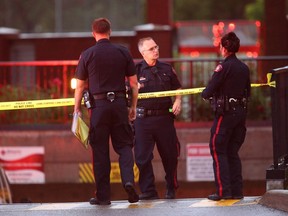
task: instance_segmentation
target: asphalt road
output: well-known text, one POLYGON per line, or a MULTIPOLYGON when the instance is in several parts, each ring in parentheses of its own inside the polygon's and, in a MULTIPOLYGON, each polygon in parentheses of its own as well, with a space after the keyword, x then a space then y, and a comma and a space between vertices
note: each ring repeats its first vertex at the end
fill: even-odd
POLYGON ((49 203, 4 204, 0 206, 0 215, 3 216, 51 216, 80 216, 123 216, 145 216, 149 215, 174 216, 221 216, 225 215, 234 216, 247 216, 251 215, 256 216, 283 216, 287 216, 288 212, 283 211, 273 208, 268 207, 265 205, 259 204, 260 197, 246 197, 241 200, 223 200, 216 202, 203 198, 195 199, 184 199, 166 200, 162 199, 150 201, 139 201, 138 203, 130 204, 126 200, 116 201, 112 201, 112 204, 108 206, 93 206, 86 202, 49 203))

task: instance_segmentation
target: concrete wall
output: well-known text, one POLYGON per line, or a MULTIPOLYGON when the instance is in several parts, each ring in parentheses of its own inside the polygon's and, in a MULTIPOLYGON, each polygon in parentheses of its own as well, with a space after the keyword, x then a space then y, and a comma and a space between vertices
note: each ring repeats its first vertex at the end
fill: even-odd
MULTIPOLYGON (((23 130, 17 131, 13 131, 9 130, 5 131, 1 130, 0 133, 0 146, 45 146, 45 152, 44 159, 45 163, 44 166, 46 179, 46 183, 75 183, 79 182, 79 163, 91 163, 91 149, 86 150, 76 139, 70 130, 31 130, 27 131, 23 130)), ((242 159, 244 180, 265 180, 266 170, 273 162, 272 133, 272 128, 268 126, 269 127, 248 127, 245 143, 240 151, 240 155, 242 159)), ((210 127, 193 128, 187 127, 178 127, 177 131, 181 145, 181 154, 179 162, 178 176, 180 181, 186 181, 186 145, 190 143, 207 143, 208 146, 210 127)), ((155 151, 154 166, 156 178, 157 181, 164 181, 164 173, 161 161, 156 150, 155 151)), ((111 147, 111 161, 117 161, 117 156, 111 147)))

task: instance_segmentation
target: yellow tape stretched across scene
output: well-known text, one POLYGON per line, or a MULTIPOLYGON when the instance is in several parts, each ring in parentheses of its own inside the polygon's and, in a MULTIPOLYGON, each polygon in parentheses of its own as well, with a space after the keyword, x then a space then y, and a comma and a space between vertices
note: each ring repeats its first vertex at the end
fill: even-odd
MULTIPOLYGON (((3 110, 11 110, 28 109, 43 108, 54 107, 69 106, 73 106, 74 104, 74 98, 65 98, 63 99, 54 99, 36 100, 22 101, 0 102, 0 111, 3 110)), ((197 94, 202 92, 205 88, 206 87, 202 87, 198 88, 194 88, 177 90, 166 91, 154 92, 145 93, 141 93, 138 95, 138 99, 156 98, 161 97, 165 97, 179 95, 184 95, 197 94)), ((276 87, 276 85, 275 81, 271 81, 271 78, 272 74, 268 72, 267 77, 267 83, 257 84, 251 84, 251 87, 258 87, 265 86, 276 87)))

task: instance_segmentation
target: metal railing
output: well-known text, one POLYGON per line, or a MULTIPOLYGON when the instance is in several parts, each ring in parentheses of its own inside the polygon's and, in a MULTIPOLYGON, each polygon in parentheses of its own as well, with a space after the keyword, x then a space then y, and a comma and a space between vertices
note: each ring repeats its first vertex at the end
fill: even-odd
MULTIPOLYGON (((73 91, 70 87, 70 81, 73 77, 78 61, 30 61, 28 62, 0 62, 0 101, 21 101, 30 100, 51 99, 66 98, 73 97, 73 91)), ((13 110, 2 112, 0 112, 0 121, 4 124, 38 124, 61 123, 65 123, 69 121, 69 113, 71 113, 72 107, 60 107, 58 108, 37 109, 29 110, 13 110)))
MULTIPOLYGON (((18 62, 0 62, 0 101, 17 101, 68 98, 73 97, 74 92, 70 86, 70 80, 73 78, 78 61, 40 61, 18 62)), ((172 64, 175 69, 184 88, 204 87, 208 82, 215 68, 222 58, 214 58, 178 59, 174 58, 172 59, 160 59, 172 64)), ((0 111, 0 118, 1 124, 45 124, 56 123, 61 124, 71 122, 69 115, 73 110, 72 106, 67 107, 21 110, 0 111)), ((203 102, 199 95, 183 95, 183 107, 181 115, 176 120, 183 121, 187 122, 196 121, 205 121, 213 119, 210 106, 203 102)), ((274 64, 271 68, 275 67, 275 63, 279 67, 284 66, 285 62, 288 62, 288 56, 272 56, 274 57, 241 58, 249 67, 251 72, 251 83, 266 83, 266 73, 268 72, 270 63, 274 64)), ((270 94, 269 87, 262 87, 253 89, 250 105, 249 119, 265 119, 270 118, 270 94)), ((135 63, 141 60, 135 59, 135 63)))

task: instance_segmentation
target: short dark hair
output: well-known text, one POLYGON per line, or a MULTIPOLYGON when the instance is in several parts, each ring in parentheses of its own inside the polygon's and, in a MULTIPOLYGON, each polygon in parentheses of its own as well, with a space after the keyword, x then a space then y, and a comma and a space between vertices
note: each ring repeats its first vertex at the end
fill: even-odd
POLYGON ((235 53, 239 51, 240 45, 240 40, 234 32, 230 32, 226 34, 221 38, 221 43, 222 47, 226 48, 228 52, 232 52, 235 53))
POLYGON ((92 31, 96 33, 104 34, 109 33, 111 29, 111 25, 110 21, 106 18, 98 18, 94 20, 92 24, 92 31))

